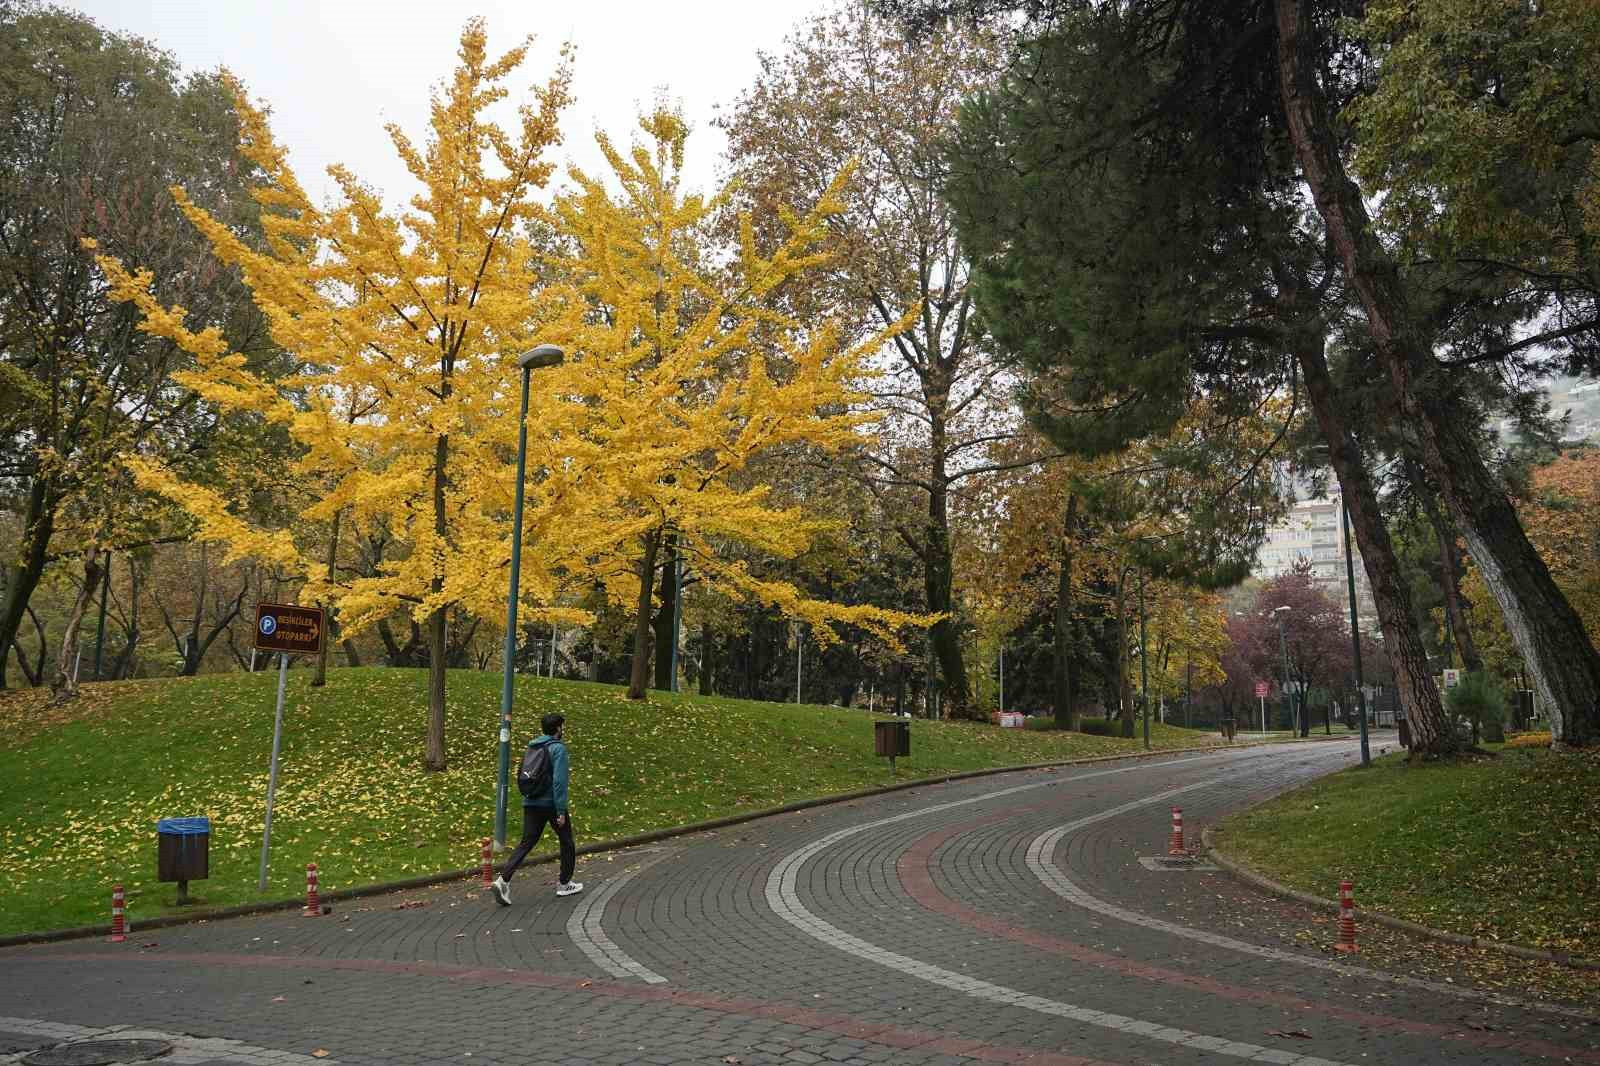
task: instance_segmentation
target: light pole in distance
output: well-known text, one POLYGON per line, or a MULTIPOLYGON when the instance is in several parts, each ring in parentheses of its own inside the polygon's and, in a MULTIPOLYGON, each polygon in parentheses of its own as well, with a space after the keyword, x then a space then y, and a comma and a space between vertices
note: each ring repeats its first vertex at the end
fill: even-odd
POLYGON ((526 420, 528 408, 531 373, 533 369, 557 366, 564 362, 564 351, 555 345, 543 344, 523 353, 516 360, 522 371, 518 450, 505 642, 494 838, 495 850, 503 850, 506 846, 511 727, 514 685, 514 668, 517 639, 517 620, 527 438, 526 420))
POLYGON ((1295 723, 1293 697, 1289 689, 1289 677, 1285 635, 1282 614, 1291 610, 1290 605, 1282 605, 1271 610, 1270 614, 1276 619, 1280 638, 1280 653, 1283 683, 1283 690, 1291 711, 1291 723, 1295 723))
POLYGON ((1351 546, 1349 512, 1341 495, 1341 507, 1345 556, 1350 607, 1350 618, 1353 649, 1353 662, 1356 684, 1356 700, 1358 713, 1360 717, 1360 745, 1362 766, 1370 766, 1371 762, 1363 672, 1358 615, 1351 546))

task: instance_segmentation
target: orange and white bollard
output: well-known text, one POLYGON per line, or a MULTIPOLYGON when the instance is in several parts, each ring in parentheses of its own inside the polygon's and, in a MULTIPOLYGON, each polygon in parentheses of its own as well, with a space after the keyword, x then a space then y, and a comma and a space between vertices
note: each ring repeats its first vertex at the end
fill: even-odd
POLYGON ((124 888, 121 884, 117 884, 113 886, 112 901, 112 914, 111 933, 108 938, 109 942, 118 943, 126 941, 125 904, 124 888))
POLYGON ((318 891, 318 878, 317 867, 315 863, 308 863, 306 868, 307 882, 306 903, 301 915, 309 917, 320 916, 322 912, 318 891))
POLYGON ((1333 947, 1340 952, 1352 953, 1359 950, 1356 941, 1353 898, 1353 883, 1349 880, 1341 880, 1339 888, 1340 917, 1339 922, 1339 940, 1333 947))
POLYGON ((1171 808, 1172 818, 1171 840, 1169 847, 1169 856, 1182 856, 1187 854, 1184 843, 1182 812, 1181 808, 1175 806, 1171 808))
POLYGON ((481 848, 481 873, 482 887, 486 889, 491 888, 493 881, 492 842, 490 838, 483 838, 481 848))

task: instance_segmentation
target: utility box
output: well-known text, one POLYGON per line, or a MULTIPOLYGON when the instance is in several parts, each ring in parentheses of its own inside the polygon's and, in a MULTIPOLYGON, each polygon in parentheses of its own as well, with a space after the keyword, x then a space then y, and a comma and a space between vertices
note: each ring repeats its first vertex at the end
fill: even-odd
POLYGON ((901 756, 910 756, 909 722, 902 720, 879 720, 874 722, 875 755, 889 758, 891 771, 893 771, 895 759, 901 756))
POLYGON ((177 903, 182 906, 191 902, 188 892, 188 881, 209 878, 209 846, 210 822, 207 816, 167 818, 158 821, 158 867, 157 880, 164 883, 176 882, 178 886, 177 903))

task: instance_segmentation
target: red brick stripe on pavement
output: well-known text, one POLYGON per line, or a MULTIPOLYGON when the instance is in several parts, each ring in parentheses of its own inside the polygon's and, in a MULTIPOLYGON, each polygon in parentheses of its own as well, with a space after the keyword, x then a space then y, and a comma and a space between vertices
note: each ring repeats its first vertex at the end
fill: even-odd
POLYGON ((439 963, 205 952, 131 955, 108 952, 81 952, 44 955, 16 961, 40 962, 63 961, 117 963, 184 962, 219 966, 384 973, 442 978, 453 982, 572 989, 622 1000, 657 1003, 772 1020, 893 1047, 963 1056, 985 1062, 1025 1063, 1029 1066, 1119 1066, 1111 1062, 1036 1048, 982 1043, 943 1030, 909 1029, 777 1002, 724 996, 673 987, 598 980, 591 981, 526 970, 504 970, 439 963))
POLYGON ((1281 1006, 1337 1018, 1370 1027, 1458 1041, 1481 1047, 1512 1050, 1543 1057, 1600 1064, 1600 1052, 1565 1046, 1534 1039, 1524 1039, 1356 1010, 1323 1002, 1313 1002, 1291 994, 1249 988, 1120 957, 1068 939, 1011 924, 982 913, 942 893, 931 875, 932 858, 939 848, 957 836, 1028 813, 1053 809, 1053 803, 1043 803, 987 815, 931 831, 915 840, 896 862, 897 875, 906 892, 921 906, 982 932, 1116 973, 1191 989, 1224 999, 1281 1006))

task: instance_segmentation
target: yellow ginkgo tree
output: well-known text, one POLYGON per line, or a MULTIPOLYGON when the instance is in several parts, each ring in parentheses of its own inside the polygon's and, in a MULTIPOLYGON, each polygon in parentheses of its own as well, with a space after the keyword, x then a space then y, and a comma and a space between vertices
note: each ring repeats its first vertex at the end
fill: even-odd
POLYGON ((827 523, 798 506, 783 506, 750 466, 758 456, 830 454, 861 440, 867 358, 889 334, 847 338, 833 321, 800 321, 783 310, 784 282, 825 262, 819 251, 828 219, 842 210, 842 173, 807 214, 780 213, 774 247, 760 248, 753 218, 741 219, 739 247, 721 256, 711 236, 714 215, 727 207, 727 190, 708 198, 683 192, 680 181, 688 128, 677 113, 660 108, 640 120, 644 136, 625 153, 603 135, 597 138, 619 193, 597 178, 575 170, 576 191, 557 200, 557 227, 575 251, 563 271, 569 276, 572 315, 560 336, 581 374, 572 387, 590 419, 566 446, 570 461, 608 489, 590 522, 607 543, 594 545, 607 595, 635 613, 630 697, 643 699, 649 665, 654 575, 683 559, 704 583, 727 595, 764 604, 809 625, 818 640, 827 643, 839 624, 859 626, 892 643, 899 630, 922 623, 917 617, 867 604, 835 604, 808 597, 791 582, 756 573, 742 557, 792 558, 806 550, 827 523))
MULTIPOLYGON (((509 95, 506 85, 525 57, 527 43, 492 58, 481 19, 462 30, 455 73, 433 93, 429 136, 420 147, 393 124, 387 131, 419 191, 397 210, 343 167, 330 168, 340 194, 327 208, 312 203, 293 174, 262 112, 238 93, 244 152, 267 176, 253 192, 264 212, 265 246, 252 246, 176 188, 177 201, 222 261, 239 270, 270 325, 273 341, 297 359, 299 372, 275 382, 256 377, 214 328, 190 333, 182 308, 162 307, 151 297, 148 272, 101 257, 116 298, 138 306, 145 331, 168 338, 193 356, 194 369, 174 379, 224 410, 252 412, 285 425, 302 452, 293 473, 312 489, 313 501, 279 529, 253 525, 236 504, 149 461, 132 464, 139 481, 181 503, 197 521, 199 537, 228 545, 230 556, 263 558, 306 580, 303 595, 334 606, 351 632, 401 611, 426 627, 429 671, 425 766, 443 771, 447 624, 452 612, 493 619, 503 604, 513 488, 520 353, 542 339, 544 249, 531 235, 549 231, 535 195, 553 173, 545 154, 559 142, 558 117, 570 99, 566 64, 519 109, 512 129, 491 121, 486 112, 509 95), (355 537, 377 529, 392 549, 369 573, 340 575, 326 538, 340 517, 355 537)), ((571 407, 558 401, 563 370, 545 371, 530 416, 533 465, 526 525, 541 541, 523 572, 523 597, 550 603, 551 566, 559 561, 583 474, 552 455, 571 407)))

